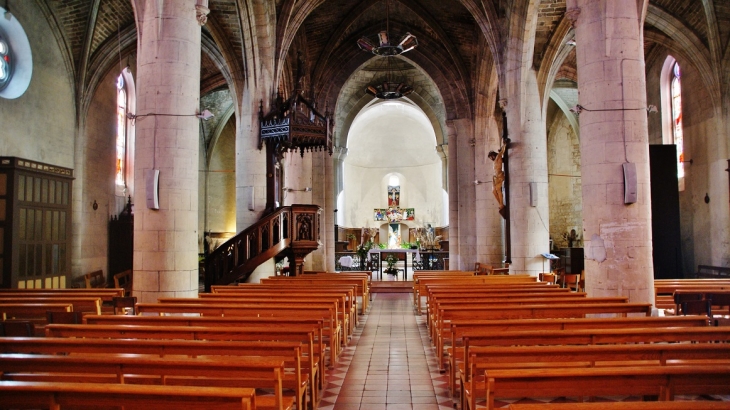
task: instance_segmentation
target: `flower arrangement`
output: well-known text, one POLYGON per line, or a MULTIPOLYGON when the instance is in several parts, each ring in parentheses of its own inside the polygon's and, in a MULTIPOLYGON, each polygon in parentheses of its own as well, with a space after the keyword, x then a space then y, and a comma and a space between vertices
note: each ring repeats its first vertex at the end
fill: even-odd
POLYGON ((396 264, 398 259, 396 258, 394 254, 393 255, 392 253, 387 256, 385 260, 387 264, 387 266, 384 270, 385 273, 393 275, 396 275, 398 271, 395 267, 395 263, 396 264))

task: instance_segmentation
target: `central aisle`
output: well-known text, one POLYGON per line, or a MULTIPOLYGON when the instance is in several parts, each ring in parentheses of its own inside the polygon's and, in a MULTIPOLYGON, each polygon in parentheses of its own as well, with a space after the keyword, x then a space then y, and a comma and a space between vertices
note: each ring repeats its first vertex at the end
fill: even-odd
POLYGON ((330 410, 453 410, 452 402, 448 395, 446 377, 438 372, 423 316, 415 316, 412 304, 412 295, 408 293, 374 293, 370 309, 364 317, 348 346, 342 354, 336 368, 328 371, 328 382, 317 409, 330 410))

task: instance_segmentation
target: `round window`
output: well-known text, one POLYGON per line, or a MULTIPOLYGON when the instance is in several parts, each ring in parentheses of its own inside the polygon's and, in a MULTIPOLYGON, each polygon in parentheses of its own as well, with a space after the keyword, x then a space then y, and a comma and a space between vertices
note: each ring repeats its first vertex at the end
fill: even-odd
POLYGON ((32 77, 32 56, 30 44, 26 34, 17 18, 14 14, 8 13, 6 9, 0 7, 0 98, 13 99, 17 98, 24 94, 28 88, 32 77))
POLYGON ((0 90, 4 89, 9 83, 12 77, 13 71, 13 63, 14 63, 11 50, 9 45, 2 34, 0 32, 0 90))

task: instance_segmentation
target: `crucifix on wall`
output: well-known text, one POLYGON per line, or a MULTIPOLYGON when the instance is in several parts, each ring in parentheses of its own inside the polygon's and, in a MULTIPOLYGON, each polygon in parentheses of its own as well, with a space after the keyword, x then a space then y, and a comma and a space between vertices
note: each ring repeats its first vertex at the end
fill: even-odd
POLYGON ((400 186, 388 186, 388 207, 397 207, 399 206, 400 194, 400 186))

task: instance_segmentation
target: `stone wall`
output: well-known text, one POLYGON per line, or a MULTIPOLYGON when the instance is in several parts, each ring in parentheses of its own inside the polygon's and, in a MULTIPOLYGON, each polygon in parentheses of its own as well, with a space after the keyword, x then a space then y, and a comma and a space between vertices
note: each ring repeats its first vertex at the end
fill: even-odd
POLYGON ((554 248, 568 247, 568 241, 563 237, 574 228, 580 240, 577 244, 573 242, 573 246, 582 246, 583 233, 582 228, 582 190, 580 174, 580 141, 564 115, 551 103, 551 113, 554 120, 548 127, 548 159, 550 226, 550 236, 553 241, 554 248))

